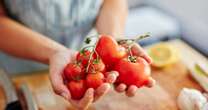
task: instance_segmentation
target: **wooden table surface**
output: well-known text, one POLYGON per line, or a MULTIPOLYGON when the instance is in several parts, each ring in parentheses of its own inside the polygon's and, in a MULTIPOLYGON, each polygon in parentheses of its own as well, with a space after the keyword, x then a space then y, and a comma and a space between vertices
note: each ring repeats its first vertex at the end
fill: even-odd
MULTIPOLYGON (((183 42, 179 40, 168 41, 178 49, 180 53, 181 61, 174 64, 168 67, 161 69, 152 68, 152 75, 158 83, 152 88, 143 88, 139 89, 135 97, 131 98, 126 97, 124 94, 115 93, 113 89, 104 97, 89 108, 89 110, 178 110, 176 102, 177 97, 181 89, 185 87, 190 88, 194 88, 203 91, 203 90, 191 77, 187 68, 187 64, 189 66, 194 63, 192 59, 201 61, 204 63, 208 64, 207 58, 204 57, 200 54, 191 48, 183 42)), ((52 90, 48 77, 48 72, 41 72, 28 75, 20 76, 13 77, 13 80, 17 86, 23 83, 27 83, 33 94, 33 96, 38 104, 39 108, 42 110, 74 110, 69 103, 60 97, 55 95, 52 90)), ((5 99, 2 91, 0 87, 0 109, 4 108, 5 99)))

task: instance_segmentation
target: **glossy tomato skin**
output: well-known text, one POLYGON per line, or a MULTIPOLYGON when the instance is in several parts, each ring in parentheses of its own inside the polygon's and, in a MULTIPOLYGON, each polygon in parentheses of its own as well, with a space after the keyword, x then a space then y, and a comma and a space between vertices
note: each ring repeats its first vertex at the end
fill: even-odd
POLYGON ((88 50, 84 50, 83 52, 79 52, 76 57, 76 59, 79 63, 80 61, 82 65, 85 66, 88 64, 88 61, 90 57, 91 52, 88 50))
POLYGON ((81 80, 77 81, 70 81, 67 86, 71 94, 72 98, 72 99, 76 100, 80 100, 84 95, 87 89, 86 84, 85 86, 85 81, 84 80, 81 80))
POLYGON ((64 71, 64 75, 67 79, 68 80, 72 80, 79 79, 83 77, 84 77, 84 73, 82 71, 82 67, 83 69, 82 65, 81 65, 74 63, 70 63, 65 67, 64 71))
POLYGON ((105 65, 101 59, 98 59, 98 60, 95 59, 90 63, 90 65, 89 65, 89 73, 93 73, 97 71, 99 72, 105 72, 106 69, 105 69, 105 65), (96 61, 95 60, 96 60, 96 61))
POLYGON ((105 35, 101 35, 98 41, 96 48, 96 50, 99 55, 103 61, 106 66, 107 69, 111 69, 114 65, 117 62, 123 58, 127 56, 127 53, 125 48, 121 46, 119 46, 115 39, 114 39, 110 36, 105 35))
POLYGON ((104 76, 101 72, 98 72, 94 73, 88 73, 87 77, 86 78, 86 83, 88 88, 91 88, 96 89, 101 85, 104 83, 104 76))
POLYGON ((118 71, 119 75, 116 81, 116 83, 123 83, 127 85, 128 86, 133 85, 137 85, 135 86, 140 87, 145 85, 149 82, 148 81, 150 74, 150 67, 148 63, 142 58, 138 57, 136 62, 135 63, 133 62, 128 61, 127 58, 121 60, 115 65, 114 70, 117 71, 118 71))

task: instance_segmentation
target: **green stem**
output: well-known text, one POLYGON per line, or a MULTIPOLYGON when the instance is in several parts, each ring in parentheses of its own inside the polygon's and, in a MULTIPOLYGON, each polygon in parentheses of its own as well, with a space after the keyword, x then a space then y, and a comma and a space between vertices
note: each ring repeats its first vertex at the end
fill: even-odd
POLYGON ((134 41, 136 42, 140 40, 145 38, 150 37, 149 33, 146 33, 146 34, 138 36, 134 41))
POLYGON ((85 47, 81 50, 85 50, 87 48, 92 47, 96 47, 94 45, 90 45, 85 47))
POLYGON ((91 35, 88 37, 86 38, 91 38, 98 37, 98 35, 91 35))
POLYGON ((88 63, 86 68, 86 72, 90 71, 89 70, 90 62, 92 58, 94 53, 96 53, 96 57, 98 57, 98 54, 95 49, 98 41, 98 40, 97 38, 95 45, 93 45, 93 49, 90 55, 90 59, 89 57, 88 63))
POLYGON ((133 56, 131 49, 134 43, 138 42, 140 40, 145 38, 150 37, 149 33, 145 33, 147 34, 136 36, 136 38, 134 39, 123 39, 118 41, 119 44, 127 44, 128 46, 128 51, 130 55, 128 58, 131 62, 135 62, 135 58, 133 56))
POLYGON ((133 56, 130 45, 128 48, 128 53, 129 51, 130 56, 133 56))
POLYGON ((131 43, 129 44, 134 43, 140 40, 145 38, 150 37, 149 33, 145 33, 147 34, 136 36, 136 38, 134 39, 123 39, 118 41, 119 44, 122 44, 130 42, 131 43))

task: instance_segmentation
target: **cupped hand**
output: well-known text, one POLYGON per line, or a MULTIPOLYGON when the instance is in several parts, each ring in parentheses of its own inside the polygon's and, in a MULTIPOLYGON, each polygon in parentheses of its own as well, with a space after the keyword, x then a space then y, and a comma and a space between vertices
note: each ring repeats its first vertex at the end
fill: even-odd
MULTIPOLYGON (((139 44, 135 43, 132 45, 131 51, 133 54, 134 55, 144 58, 150 65, 152 62, 152 60, 148 55, 139 44)), ((124 84, 120 84, 118 85, 117 85, 115 89, 116 89, 116 91, 120 93, 125 92, 127 96, 131 97, 135 95, 137 90, 138 90, 138 87, 134 85, 132 85, 128 87, 124 84)), ((149 82, 150 83, 145 86, 150 87, 151 87, 155 84, 155 80, 151 77, 150 76, 149 82)), ((123 44, 125 48, 125 46, 127 45, 123 44)))
POLYGON ((69 50, 64 50, 66 51, 61 51, 54 54, 50 59, 49 72, 50 70, 50 79, 53 89, 55 93, 61 96, 67 100, 75 107, 80 110, 84 110, 88 108, 91 104, 99 99, 107 93, 110 88, 110 84, 115 82, 116 79, 118 75, 118 73, 114 71, 108 73, 106 80, 106 83, 103 84, 95 90, 91 88, 88 89, 85 94, 83 98, 79 100, 75 100, 71 99, 71 95, 70 92, 64 83, 64 78, 63 80, 62 74, 64 69, 67 64, 74 61, 75 60, 76 52, 69 50))

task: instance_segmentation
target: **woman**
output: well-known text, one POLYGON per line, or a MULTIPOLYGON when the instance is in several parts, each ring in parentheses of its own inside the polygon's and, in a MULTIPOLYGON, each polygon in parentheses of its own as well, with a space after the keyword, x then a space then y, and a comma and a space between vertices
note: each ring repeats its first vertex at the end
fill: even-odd
MULTIPOLYGON (((1 2, 0 13, 0 50, 15 57, 23 58, 20 60, 2 53, 0 56, 1 65, 11 73, 25 72, 38 69, 39 68, 43 68, 43 66, 36 63, 27 61, 23 59, 31 60, 50 65, 49 66, 51 83, 55 93, 62 96, 78 109, 86 109, 91 103, 104 95, 110 88, 109 83, 113 83, 118 75, 118 72, 112 72, 108 76, 108 83, 103 84, 96 90, 88 89, 84 96, 81 100, 77 101, 71 99, 70 93, 67 88, 63 83, 63 80, 61 76, 63 69, 73 58, 75 49, 79 48, 79 44, 83 41, 84 37, 94 26, 99 34, 107 34, 113 36, 118 36, 123 35, 125 23, 127 15, 127 5, 126 0, 43 0, 5 0, 1 2)), ((126 90, 126 85, 122 84, 116 87, 117 92, 122 92, 126 91, 127 96, 134 96, 137 89, 137 87, 132 85, 126 90)), ((134 44, 133 50, 137 52, 139 56, 143 57, 147 62, 151 63, 150 57, 144 52, 140 46, 134 44)))

